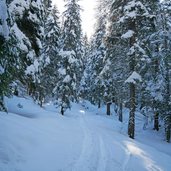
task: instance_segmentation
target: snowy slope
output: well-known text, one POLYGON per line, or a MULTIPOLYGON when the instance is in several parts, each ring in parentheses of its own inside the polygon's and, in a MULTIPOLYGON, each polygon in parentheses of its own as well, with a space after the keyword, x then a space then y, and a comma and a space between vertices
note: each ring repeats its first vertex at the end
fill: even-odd
MULTIPOLYGON (((1 127, 0 136, 0 171, 170 171, 171 165, 171 145, 164 142, 156 132, 149 130, 139 132, 142 126, 137 121, 137 127, 139 124, 136 135, 136 140, 132 140, 127 137, 126 131, 127 123, 122 124, 118 122, 115 115, 111 116, 106 116, 104 110, 99 111, 93 106, 87 103, 83 105, 81 104, 73 104, 72 110, 67 112, 65 116, 61 116, 50 104, 46 106, 46 110, 39 107, 30 99, 27 99, 14 97, 13 99, 6 99, 6 103, 10 112, 9 114, 0 112, 0 123, 1 127)), ((125 119, 127 116, 127 110, 125 110, 125 119)))

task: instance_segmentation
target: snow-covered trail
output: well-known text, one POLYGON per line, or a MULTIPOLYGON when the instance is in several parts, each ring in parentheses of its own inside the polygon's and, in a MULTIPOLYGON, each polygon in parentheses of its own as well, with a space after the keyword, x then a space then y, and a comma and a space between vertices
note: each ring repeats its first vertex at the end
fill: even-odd
POLYGON ((168 162, 163 166, 163 161, 156 157, 156 155, 160 155, 167 160, 165 161, 171 161, 171 156, 170 156, 159 151, 151 146, 144 145, 135 141, 130 139, 124 135, 121 135, 119 132, 112 129, 113 121, 110 117, 104 116, 100 116, 93 113, 86 111, 80 110, 77 111, 78 115, 77 121, 79 124, 78 128, 82 130, 83 134, 83 138, 81 150, 79 157, 75 159, 72 166, 66 170, 79 171, 114 171, 112 170, 119 171, 133 171, 138 169, 140 171, 164 171, 170 169, 171 164, 168 162))
POLYGON ((98 112, 93 106, 89 106, 89 110, 85 109, 80 104, 75 104, 72 110, 67 112, 66 116, 57 115, 56 113, 40 109, 32 104, 31 105, 32 107, 29 112, 29 106, 26 109, 29 115, 31 114, 37 117, 27 117, 23 107, 19 112, 18 109, 14 113, 4 114, 0 114, 0 125, 4 129, 0 131, 0 171, 138 171, 170 171, 171 165, 171 156, 168 150, 168 154, 160 148, 158 149, 149 144, 141 143, 136 140, 129 139, 126 134, 121 134, 120 130, 122 124, 120 123, 112 117, 100 114, 98 112))
POLYGON ((151 146, 145 145, 142 144, 130 139, 124 135, 121 135, 119 132, 112 129, 112 121, 110 117, 96 115, 93 113, 85 112, 81 112, 84 114, 79 115, 80 123, 80 127, 82 127, 84 137, 82 146, 82 150, 80 155, 78 159, 77 158, 75 164, 71 170, 76 171, 82 170, 83 171, 114 171, 112 170, 119 171, 133 171, 138 169, 140 171, 161 171, 170 170, 167 168, 171 168, 171 163, 167 162, 163 165, 163 161, 155 157, 158 155, 162 156, 166 161, 171 161, 171 156, 161 152, 151 146))
POLYGON ((74 171, 81 171, 79 170, 85 171, 89 170, 91 171, 96 170, 101 171, 105 171, 106 169, 106 159, 107 155, 105 154, 106 150, 104 144, 104 142, 101 136, 97 132, 96 128, 94 127, 89 127, 89 126, 86 119, 86 115, 84 112, 84 115, 80 115, 79 117, 80 121, 80 126, 83 132, 84 138, 83 137, 82 149, 80 155, 78 159, 76 159, 75 163, 72 169, 74 171))

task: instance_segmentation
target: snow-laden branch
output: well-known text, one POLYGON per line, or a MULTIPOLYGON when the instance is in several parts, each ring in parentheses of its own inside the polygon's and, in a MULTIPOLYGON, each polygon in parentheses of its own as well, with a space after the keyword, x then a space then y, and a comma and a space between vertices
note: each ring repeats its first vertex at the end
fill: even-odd
POLYGON ((128 78, 125 82, 126 83, 131 83, 136 84, 137 81, 142 82, 142 78, 138 73, 134 71, 128 78))

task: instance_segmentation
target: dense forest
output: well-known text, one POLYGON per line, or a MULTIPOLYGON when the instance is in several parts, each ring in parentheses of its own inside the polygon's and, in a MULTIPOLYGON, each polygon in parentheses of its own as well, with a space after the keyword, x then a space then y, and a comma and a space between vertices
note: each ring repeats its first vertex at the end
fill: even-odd
POLYGON ((94 33, 89 40, 83 33, 81 25, 81 7, 78 0, 65 0, 65 10, 62 15, 59 14, 57 6, 52 6, 51 0, 0 0, 0 110, 7 111, 4 101, 4 96, 30 96, 41 106, 46 102, 53 99, 55 105, 60 108, 61 114, 64 115, 66 110, 72 107, 70 102, 79 102, 80 99, 88 100, 99 108, 103 105, 106 105, 106 114, 110 116, 111 110, 115 110, 118 115, 118 120, 122 123, 123 113, 123 108, 129 108, 128 134, 130 138, 134 139, 135 121, 135 112, 139 111, 147 120, 152 118, 154 123, 154 130, 158 131, 162 125, 165 130, 166 141, 170 143, 171 129, 171 0, 166 0, 162 1, 158 0, 99 0, 97 4, 96 13, 96 23, 94 27, 94 33), (161 126, 160 122, 164 122, 161 126))

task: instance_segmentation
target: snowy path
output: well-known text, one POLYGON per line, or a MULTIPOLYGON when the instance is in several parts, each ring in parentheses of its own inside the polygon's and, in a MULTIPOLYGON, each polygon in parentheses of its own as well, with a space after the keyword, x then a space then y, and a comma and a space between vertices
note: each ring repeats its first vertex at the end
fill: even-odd
MULTIPOLYGON (((159 150, 150 145, 129 139, 126 134, 124 135, 120 133, 121 124, 113 118, 105 115, 96 115, 97 111, 91 110, 86 110, 80 105, 75 105, 74 109, 70 111, 63 117, 55 113, 36 108, 28 112, 29 113, 36 111, 36 118, 29 118, 21 114, 25 111, 20 111, 20 115, 13 114, 11 113, 7 115, 5 114, 0 115, 0 124, 4 130, 0 132, 0 171, 138 171, 170 171, 171 165, 171 156, 168 149, 168 153, 162 152, 162 146, 160 146, 159 150)), ((18 111, 13 112, 17 113, 18 111)))
POLYGON ((71 170, 76 171, 81 171, 79 170, 86 171, 107 171, 118 170, 122 171, 122 163, 118 162, 115 158, 114 156, 116 155, 114 151, 113 155, 112 153, 115 149, 111 147, 124 148, 118 143, 116 141, 114 145, 112 141, 113 138, 109 138, 113 135, 109 135, 108 131, 104 131, 103 126, 101 129, 98 124, 96 119, 94 120, 91 119, 91 116, 87 116, 86 114, 81 117, 80 118, 80 126, 81 126, 84 133, 84 137, 81 155, 80 156, 76 163, 76 167, 75 167, 71 170), (108 140, 112 139, 111 140, 111 141, 108 140))
MULTIPOLYGON (((104 117, 102 120, 101 116, 95 115, 86 112, 81 115, 78 115, 78 120, 80 120, 79 125, 80 126, 84 136, 82 144, 82 149, 79 158, 77 158, 71 170, 74 171, 114 171, 112 170, 119 171, 136 171, 134 164, 137 162, 138 168, 139 171, 147 171, 145 170, 154 171, 166 171, 159 166, 158 167, 158 162, 153 161, 155 158, 155 156, 148 156, 145 151, 141 148, 141 143, 139 148, 134 142, 134 141, 119 133, 111 130, 111 121, 109 117, 104 117)), ((147 152, 151 151, 155 154, 155 150, 153 147, 143 147, 147 152), (149 148, 149 151, 147 149, 149 148)), ((171 161, 171 157, 161 153, 163 155, 171 161)), ((66 170, 70 170, 69 168, 66 170)))
POLYGON ((86 171, 88 170, 92 171, 96 170, 101 171, 105 171, 106 169, 106 157, 107 157, 103 139, 102 138, 96 131, 96 128, 94 127, 89 127, 85 118, 87 116, 83 115, 80 118, 80 127, 82 128, 84 137, 83 141, 82 150, 80 155, 78 159, 75 164, 75 166, 71 169, 74 171, 80 171, 80 168, 82 171, 86 171))

